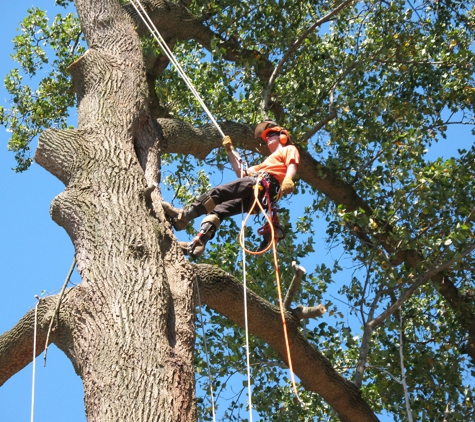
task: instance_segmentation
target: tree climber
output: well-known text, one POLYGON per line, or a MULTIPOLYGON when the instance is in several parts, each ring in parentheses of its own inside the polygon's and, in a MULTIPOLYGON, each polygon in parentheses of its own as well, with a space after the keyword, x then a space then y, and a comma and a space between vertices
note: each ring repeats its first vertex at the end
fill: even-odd
MULTIPOLYGON (((268 146, 270 154, 262 163, 251 167, 242 173, 238 159, 234 153, 231 138, 227 135, 223 140, 223 145, 226 149, 231 164, 239 179, 216 187, 197 197, 190 207, 185 209, 177 209, 167 202, 162 202, 165 213, 170 218, 174 228, 179 231, 185 229, 192 220, 199 216, 207 214, 203 220, 198 234, 192 242, 179 242, 184 252, 194 258, 200 257, 204 252, 207 241, 213 238, 223 219, 241 213, 242 209, 248 212, 254 201, 254 186, 258 183, 269 190, 269 196, 273 204, 284 194, 288 194, 294 191, 294 180, 300 160, 300 155, 296 147, 291 144, 288 131, 273 121, 266 121, 257 125, 254 133, 256 138, 262 139, 268 146)), ((259 189, 261 203, 265 194, 265 189, 259 189)))

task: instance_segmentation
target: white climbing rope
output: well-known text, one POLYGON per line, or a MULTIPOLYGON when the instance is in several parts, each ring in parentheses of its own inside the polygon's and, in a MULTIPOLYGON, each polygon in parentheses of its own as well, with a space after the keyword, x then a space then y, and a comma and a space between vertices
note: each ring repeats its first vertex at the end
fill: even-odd
POLYGON ((35 391, 36 369, 36 349, 37 327, 37 309, 40 302, 40 298, 35 294, 37 301, 35 308, 34 317, 34 323, 33 346, 32 369, 32 392, 31 405, 30 422, 34 422, 34 417, 35 395, 35 391))
POLYGON ((186 74, 159 32, 143 7, 140 0, 132 0, 130 1, 142 20, 158 43, 162 50, 178 72, 189 88, 220 134, 223 138, 226 136, 211 113, 191 81, 186 74))
MULTIPOLYGON (((247 279, 246 256, 246 251, 243 247, 242 250, 243 280, 243 288, 244 316, 245 331, 246 351, 247 380, 248 390, 248 395, 249 417, 249 422, 253 422, 252 415, 252 386, 251 382, 250 361, 249 333, 248 322, 247 295, 247 279)), ((241 203, 242 225, 241 230, 244 231, 244 226, 246 222, 244 216, 244 204, 242 200, 241 203)), ((241 179, 243 176, 244 171, 241 166, 241 179)))
POLYGON ((203 320, 202 309, 200 294, 198 280, 198 276, 196 276, 195 279, 196 288, 198 301, 200 321, 202 329, 203 335, 203 340, 205 353, 208 372, 209 385, 211 397, 212 410, 213 422, 216 422, 215 409, 214 397, 213 386, 213 378, 211 373, 211 369, 208 350, 207 345, 207 340, 204 322, 203 320))

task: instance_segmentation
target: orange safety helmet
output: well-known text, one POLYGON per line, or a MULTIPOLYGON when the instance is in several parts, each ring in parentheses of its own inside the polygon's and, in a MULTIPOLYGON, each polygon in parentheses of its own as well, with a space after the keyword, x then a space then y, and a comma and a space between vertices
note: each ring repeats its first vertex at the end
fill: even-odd
POLYGON ((279 140, 282 145, 286 145, 286 144, 290 143, 290 136, 287 130, 280 126, 274 121, 265 121, 259 124, 258 124, 255 130, 255 137, 260 138, 266 142, 267 142, 266 137, 268 133, 272 132, 276 132, 280 133, 279 140))

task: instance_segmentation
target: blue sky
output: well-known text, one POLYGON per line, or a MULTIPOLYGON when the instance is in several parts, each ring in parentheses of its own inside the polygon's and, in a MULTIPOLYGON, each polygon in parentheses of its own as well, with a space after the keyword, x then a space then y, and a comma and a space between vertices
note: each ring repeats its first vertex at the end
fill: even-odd
MULTIPOLYGON (((1 194, 0 221, 0 285, 3 298, 0 302, 0 333, 10 329, 27 311, 35 306, 35 295, 40 296, 43 291, 50 293, 60 289, 65 279, 73 259, 73 247, 65 231, 51 220, 49 210, 52 199, 63 190, 63 184, 35 163, 28 172, 17 174, 10 169, 15 165, 12 153, 7 151, 8 134, 2 126, 0 130, 0 184, 1 194)), ((71 362, 53 345, 48 351, 47 366, 43 367, 43 357, 37 359, 35 413, 35 420, 53 422, 85 422, 81 379, 75 374, 71 362)), ((1 420, 8 422, 29 420, 31 403, 32 373, 31 364, 0 387, 0 408, 1 420)), ((12 51, 12 40, 20 21, 26 14, 26 10, 34 5, 53 12, 55 0, 18 0, 11 2, 2 2, 4 17, 0 30, 0 46, 1 50, 0 73, 2 81, 5 75, 13 66, 9 56, 12 51)), ((0 89, 0 104, 7 107, 8 96, 2 82, 0 89)), ((79 282, 79 276, 75 274, 72 281, 79 282)))
MULTIPOLYGON (((1 240, 0 245, 0 285, 3 298, 0 302, 0 334, 9 329, 36 303, 35 295, 41 296, 43 291, 50 294, 60 290, 73 260, 73 247, 65 231, 51 220, 49 210, 52 199, 64 189, 64 185, 38 165, 33 164, 30 170, 22 174, 14 173, 11 169, 15 164, 13 154, 7 151, 8 134, 2 126, 0 130, 0 186, 1 190, 0 225, 1 240)), ((62 422, 85 422, 81 379, 75 375, 71 362, 53 345, 48 351, 47 366, 43 367, 43 357, 38 357, 37 362, 35 411, 35 421, 62 422)), ((30 365, 0 387, 0 411, 2 421, 26 421, 30 416, 32 381, 32 371, 30 365)), ((33 5, 51 11, 50 18, 54 12, 54 0, 17 0, 2 3, 5 14, 0 29, 0 44, 1 48, 0 73, 2 79, 12 66, 9 55, 12 51, 12 40, 19 22, 25 15, 27 9, 33 5)), ((445 153, 447 146, 469 147, 473 141, 467 130, 462 132, 454 128, 451 138, 434 147, 433 154, 445 153)), ((0 104, 7 107, 8 96, 2 84, 0 88, 0 104)), ((326 253, 323 249, 314 255, 320 258, 326 253)), ((72 282, 79 282, 79 275, 73 274, 72 282)))

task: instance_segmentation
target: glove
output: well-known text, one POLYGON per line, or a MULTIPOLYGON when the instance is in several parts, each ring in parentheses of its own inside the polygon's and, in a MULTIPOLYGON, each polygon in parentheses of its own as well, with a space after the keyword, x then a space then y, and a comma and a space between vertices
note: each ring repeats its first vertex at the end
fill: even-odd
POLYGON ((223 142, 222 143, 227 152, 230 152, 232 150, 233 146, 230 136, 227 136, 227 135, 223 138, 223 142))
POLYGON ((288 194, 293 192, 295 187, 293 180, 289 177, 285 177, 283 182, 281 186, 281 190, 282 194, 288 194))

